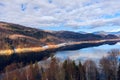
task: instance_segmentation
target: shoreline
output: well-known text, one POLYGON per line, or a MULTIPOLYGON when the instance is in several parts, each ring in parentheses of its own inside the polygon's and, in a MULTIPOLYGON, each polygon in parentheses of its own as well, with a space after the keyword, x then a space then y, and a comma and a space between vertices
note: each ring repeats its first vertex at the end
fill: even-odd
MULTIPOLYGON (((14 54, 14 52, 17 54, 23 54, 21 53, 25 54, 23 53, 35 52, 39 52, 37 53, 51 49, 57 49, 55 50, 59 49, 63 50, 68 49, 69 50, 73 48, 71 48, 69 49, 70 46, 74 46, 73 47, 77 45, 78 47, 78 45, 81 46, 80 49, 83 47, 83 48, 88 47, 90 46, 91 43, 91 47, 93 44, 94 44, 109 43, 107 44, 114 42, 112 43, 117 42, 119 42, 120 40, 120 39, 107 39, 105 40, 101 40, 87 41, 74 42, 62 43, 55 45, 47 45, 40 47, 36 47, 22 48, 18 48, 14 50, 9 49, 7 50, 0 50, 0 55, 10 55, 14 54), (89 46, 86 46, 86 45, 90 45, 89 46), (84 47, 83 45, 84 45, 85 45, 84 47)), ((77 47, 76 49, 78 49, 77 47)))
POLYGON ((118 42, 120 42, 120 39, 115 39, 117 40, 113 39, 115 40, 111 39, 113 40, 109 40, 103 41, 103 40, 96 43, 91 42, 91 44, 89 40, 89 43, 84 42, 80 43, 77 42, 73 44, 74 43, 69 44, 65 44, 67 43, 57 45, 57 48, 56 46, 52 47, 51 45, 51 48, 43 46, 45 47, 42 47, 46 49, 43 50, 38 52, 37 50, 39 50, 39 48, 35 48, 38 49, 34 51, 30 49, 30 51, 28 51, 20 53, 16 53, 9 55, 0 55, 0 66, 1 64, 0 71, 1 71, 8 65, 12 64, 13 63, 23 63, 25 65, 32 63, 30 62, 35 63, 37 61, 39 61, 49 58, 50 56, 55 54, 56 52, 61 51, 76 50, 89 47, 99 46, 103 44, 108 44, 113 45, 117 43, 118 42))

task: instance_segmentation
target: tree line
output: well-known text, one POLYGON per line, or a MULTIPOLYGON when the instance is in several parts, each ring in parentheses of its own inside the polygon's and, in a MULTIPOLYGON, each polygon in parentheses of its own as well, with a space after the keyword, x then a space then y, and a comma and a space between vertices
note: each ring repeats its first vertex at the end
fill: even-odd
POLYGON ((110 54, 106 57, 102 57, 104 58, 100 59, 99 63, 97 63, 91 60, 87 60, 83 63, 82 64, 79 60, 79 63, 76 63, 76 62, 69 59, 65 60, 66 61, 62 62, 58 59, 53 56, 52 56, 50 61, 49 62, 46 66, 42 66, 42 65, 36 62, 37 63, 32 64, 32 63, 25 67, 22 66, 22 63, 14 63, 10 65, 5 68, 6 72, 0 76, 0 80, 120 80, 120 71, 119 54, 120 54, 119 50, 112 50, 108 53, 110 54))

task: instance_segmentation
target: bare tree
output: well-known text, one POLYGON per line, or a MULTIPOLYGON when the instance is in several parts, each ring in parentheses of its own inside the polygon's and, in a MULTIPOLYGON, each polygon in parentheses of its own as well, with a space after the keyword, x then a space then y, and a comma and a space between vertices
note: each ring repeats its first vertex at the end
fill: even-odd
POLYGON ((90 60, 86 60, 88 61, 85 61, 84 65, 86 74, 86 80, 97 80, 97 67, 94 61, 90 60))
POLYGON ((109 53, 108 51, 109 55, 107 57, 103 57, 100 61, 101 74, 102 73, 103 73, 104 79, 105 80, 117 80, 117 76, 118 66, 119 62, 117 56, 118 58, 119 50, 115 49, 113 51, 112 49, 109 53))

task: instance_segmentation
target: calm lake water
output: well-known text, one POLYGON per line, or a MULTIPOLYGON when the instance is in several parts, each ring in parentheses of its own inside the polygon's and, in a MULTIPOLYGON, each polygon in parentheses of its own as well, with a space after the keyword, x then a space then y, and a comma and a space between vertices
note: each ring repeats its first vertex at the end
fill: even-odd
POLYGON ((117 43, 113 45, 105 44, 100 46, 94 47, 85 48, 78 50, 67 51, 63 51, 57 52, 55 56, 61 60, 64 60, 70 58, 68 59, 79 61, 84 61, 90 59, 94 60, 95 61, 99 61, 99 58, 100 60, 103 56, 107 56, 108 55, 108 51, 112 50, 113 49, 119 49, 120 51, 120 42, 117 43))

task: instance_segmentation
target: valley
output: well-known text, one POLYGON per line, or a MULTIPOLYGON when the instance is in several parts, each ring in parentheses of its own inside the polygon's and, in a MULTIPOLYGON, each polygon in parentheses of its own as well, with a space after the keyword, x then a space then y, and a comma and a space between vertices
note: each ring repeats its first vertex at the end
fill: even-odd
POLYGON ((24 66, 32 62, 35 63, 36 61, 40 61, 46 59, 48 59, 50 56, 55 55, 56 52, 63 51, 75 50, 82 49, 84 48, 97 46, 105 44, 114 44, 120 41, 120 39, 118 36, 110 34, 104 35, 95 34, 91 33, 85 33, 83 34, 75 32, 67 31, 48 31, 32 28, 31 28, 16 24, 3 22, 0 22, 0 44, 3 46, 0 46, 0 65, 3 65, 0 67, 0 71, 5 69, 4 68, 8 65, 9 65, 13 63, 23 63, 24 65, 24 66))

